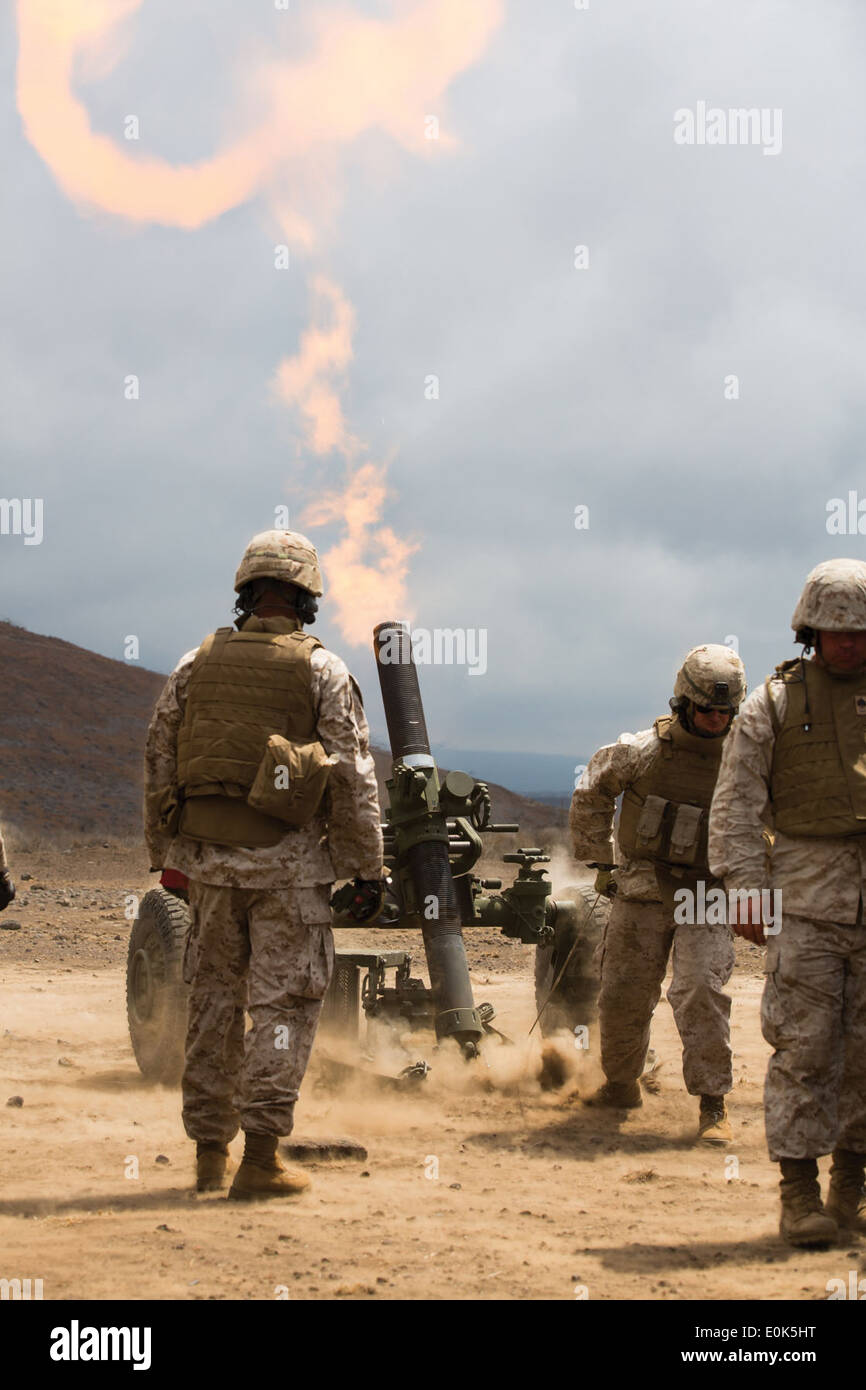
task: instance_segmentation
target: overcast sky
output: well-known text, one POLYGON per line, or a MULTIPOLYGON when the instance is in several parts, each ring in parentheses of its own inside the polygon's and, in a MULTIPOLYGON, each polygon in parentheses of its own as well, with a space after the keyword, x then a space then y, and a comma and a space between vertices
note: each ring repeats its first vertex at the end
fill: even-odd
MULTIPOLYGON (((454 0, 336 5, 290 0, 286 11, 244 0, 65 0, 63 14, 81 25, 124 11, 123 44, 57 53, 37 23, 44 4, 26 0, 0 16, 4 193, 0 270, 3 497, 44 499, 42 544, 0 534, 0 616, 120 659, 128 634, 139 636, 141 664, 163 671, 231 614, 233 575, 246 541, 287 503, 291 521, 365 462, 375 463, 387 488, 378 523, 411 546, 404 583, 378 617, 411 616, 416 627, 485 630, 486 673, 446 664, 421 669, 431 735, 451 745, 580 756, 664 711, 678 661, 693 644, 736 638, 752 685, 794 651, 789 620, 806 571, 830 555, 866 556, 863 536, 827 534, 827 503, 854 490, 866 500, 863 203, 866 22, 862 0, 814 5, 746 0, 593 0, 581 11, 569 0, 478 0, 478 30, 469 44, 454 0), (210 216, 141 210, 108 161, 104 190, 87 192, 93 138, 130 160, 195 167, 252 130, 248 166, 267 143, 269 171, 210 216), (355 450, 312 447, 302 407, 273 389, 280 363, 299 356, 315 310, 314 276, 325 276, 351 311, 351 354, 329 377, 355 450), (770 143, 677 144, 674 112, 763 108, 770 143), (302 114, 292 117, 292 72, 347 34, 354 40, 324 87, 305 87, 302 114), (383 34, 418 11, 431 20, 402 89, 383 34), (353 64, 363 109, 386 87, 390 107, 335 133, 325 97, 340 98, 353 64), (67 79, 87 140, 50 88, 67 79), (438 142, 421 131, 429 113, 441 122, 438 142), (274 246, 286 241, 290 266, 276 269, 274 246), (139 400, 124 397, 128 375, 139 377, 139 400), (19 66, 19 28, 28 41, 23 79, 19 66), (138 140, 124 138, 130 113, 139 119, 138 140), (575 529, 578 505, 589 507, 589 527, 575 529), (575 246, 588 247, 588 267, 575 268, 575 246)), ((374 732, 385 728, 369 646, 351 642, 328 598, 328 564, 317 636, 343 655, 361 682, 374 732)), ((338 517, 307 531, 325 555, 346 533, 338 517)))

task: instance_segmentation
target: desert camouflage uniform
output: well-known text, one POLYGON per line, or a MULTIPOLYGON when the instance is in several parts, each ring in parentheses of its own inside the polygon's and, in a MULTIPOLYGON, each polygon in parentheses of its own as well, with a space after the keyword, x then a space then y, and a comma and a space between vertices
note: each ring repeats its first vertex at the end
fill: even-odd
POLYGON ((184 979, 192 986, 184 1081, 184 1117, 188 1134, 197 1140, 227 1143, 241 1127, 245 1131, 286 1135, 292 1131, 294 1107, 313 1045, 322 1001, 333 968, 334 954, 328 902, 330 885, 260 891, 217 887, 190 880, 191 926, 184 959, 184 979), (252 1027, 244 1045, 245 1007, 252 1018, 252 1027), (241 1101, 239 1110, 233 1099, 235 1090, 241 1101))
POLYGON ((599 998, 602 1067, 608 1080, 615 1083, 635 1082, 644 1068, 652 1016, 659 999, 668 961, 673 949, 672 982, 667 995, 683 1045, 683 1076, 689 1094, 720 1096, 732 1089, 732 1075, 729 1024, 731 999, 723 990, 732 972, 734 956, 730 930, 727 926, 675 924, 664 906, 652 863, 631 860, 614 848, 613 823, 617 796, 649 770, 658 742, 654 729, 621 735, 616 744, 603 747, 592 757, 572 797, 569 821, 575 858, 586 862, 617 863, 617 889, 600 949, 601 987, 599 998))
MULTIPOLYGON (((765 1086, 765 1121, 770 1158, 816 1158, 839 1148, 866 1153, 866 932, 862 923, 862 904, 866 874, 866 848, 858 838, 795 837, 776 832, 769 851, 762 831, 774 828, 768 794, 775 738, 766 689, 762 684, 748 697, 726 742, 711 811, 709 841, 711 871, 725 879, 726 889, 781 889, 782 897, 781 931, 768 939, 765 989, 762 1004, 762 1032, 775 1051, 770 1061, 765 1086)), ((787 689, 776 680, 772 695, 781 723, 786 715, 787 689)))
MULTIPOLYGON (((168 840, 157 828, 158 807, 166 789, 175 784, 177 736, 183 718, 194 651, 183 656, 160 696, 148 731, 145 764, 146 837, 154 866, 175 868, 188 875, 191 918, 183 975, 190 987, 189 1025, 183 1086, 185 1131, 198 1142, 228 1142, 241 1126, 245 1131, 281 1135, 291 1133, 295 1104, 335 960, 328 902, 334 879, 357 875, 371 879, 383 876, 381 818, 368 727, 357 687, 340 657, 319 646, 311 654, 312 696, 318 739, 337 760, 329 773, 329 813, 286 835, 274 846, 250 848, 209 844, 180 835, 168 840), (251 1015, 252 1029, 244 1041, 245 1007, 251 1015)), ((287 632, 299 627, 292 619, 269 618, 262 624, 270 631, 287 632)))

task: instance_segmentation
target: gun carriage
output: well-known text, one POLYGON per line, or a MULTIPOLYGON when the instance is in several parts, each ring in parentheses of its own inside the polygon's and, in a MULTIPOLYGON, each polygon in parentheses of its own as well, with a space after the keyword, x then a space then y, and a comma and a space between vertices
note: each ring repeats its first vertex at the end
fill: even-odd
MULTIPOLYGON (((338 949, 334 974, 323 1007, 320 1034, 358 1041, 362 1014, 370 1027, 391 1023, 405 1030, 433 1030, 437 1043, 452 1037, 468 1060, 477 1056, 484 1037, 505 1038, 493 1025, 493 1006, 474 1001, 462 931, 478 927, 496 928, 503 937, 535 946, 535 992, 544 1034, 592 1022, 598 985, 593 956, 610 904, 587 887, 573 889, 574 897, 554 899, 545 869, 550 857, 534 846, 502 855, 503 862, 518 866, 511 886, 472 873, 484 852, 484 835, 517 833, 518 825, 494 823, 488 785, 456 769, 440 775, 431 752, 408 627, 389 621, 375 627, 373 643, 392 756, 383 839, 387 878, 384 896, 371 903, 357 884, 346 884, 332 896, 333 926, 382 932, 411 928, 420 932, 430 984, 414 976, 408 951, 383 949, 338 949)), ((146 1077, 169 1084, 178 1081, 182 1069, 186 1003, 181 964, 189 918, 180 875, 165 872, 158 887, 144 895, 129 939, 127 1000, 130 1035, 138 1066, 146 1077)))

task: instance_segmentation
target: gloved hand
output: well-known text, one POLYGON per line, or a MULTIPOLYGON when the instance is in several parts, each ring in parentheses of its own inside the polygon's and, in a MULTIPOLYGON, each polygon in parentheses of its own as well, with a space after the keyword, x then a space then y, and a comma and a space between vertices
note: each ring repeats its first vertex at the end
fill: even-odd
POLYGON ((349 915, 358 923, 372 923, 382 910, 385 899, 385 881, 381 879, 367 880, 356 877, 333 894, 330 900, 330 906, 338 913, 349 915))
POLYGON ((617 894, 617 884, 613 875, 617 866, 612 864, 601 864, 592 861, 587 867, 597 870, 594 885, 594 892, 611 899, 617 894))
POLYGON ((7 869, 0 871, 0 911, 3 911, 14 899, 16 895, 15 886, 7 869))

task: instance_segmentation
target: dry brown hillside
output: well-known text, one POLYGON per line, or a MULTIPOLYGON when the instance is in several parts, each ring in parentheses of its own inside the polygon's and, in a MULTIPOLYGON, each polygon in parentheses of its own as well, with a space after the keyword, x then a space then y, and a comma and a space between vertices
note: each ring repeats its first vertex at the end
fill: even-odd
POLYGON ((142 739, 152 707, 165 677, 130 663, 109 659, 54 637, 39 635, 8 623, 0 623, 0 665, 3 687, 3 715, 0 724, 2 771, 0 778, 0 809, 5 827, 24 835, 124 835, 136 830, 140 821, 142 739))
MULTIPOLYGON (((146 726, 166 676, 121 661, 109 659, 55 637, 39 635, 7 622, 0 622, 0 669, 2 673, 2 718, 0 724, 0 820, 12 840, 124 837, 140 833, 141 759, 146 726)), ((525 844, 528 832, 560 822, 564 813, 492 786, 494 816, 499 821, 519 820, 525 844)), ((374 755, 384 805, 384 780, 390 771, 390 755, 376 748, 374 755)), ((368 706, 379 693, 368 693, 368 706)))

